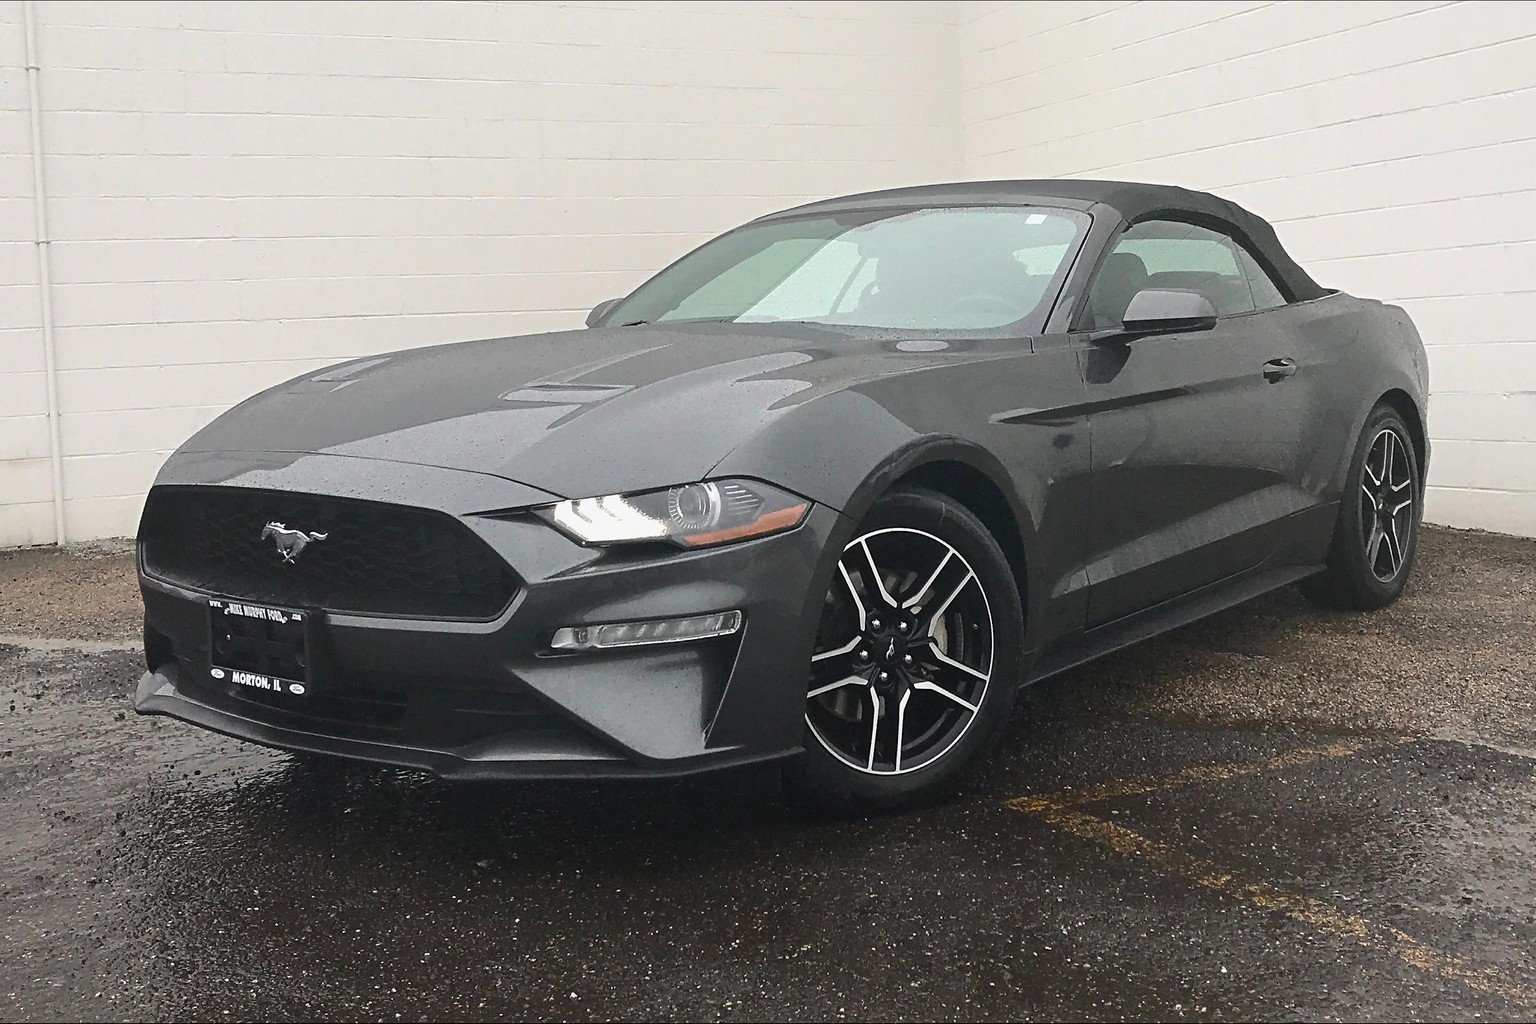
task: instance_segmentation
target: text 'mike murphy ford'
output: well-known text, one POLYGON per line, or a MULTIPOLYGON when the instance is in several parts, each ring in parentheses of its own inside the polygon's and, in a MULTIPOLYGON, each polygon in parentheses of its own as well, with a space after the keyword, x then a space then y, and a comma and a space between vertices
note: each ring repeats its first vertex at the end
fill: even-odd
POLYGON ((218 418, 170 457, 148 497, 138 537, 147 663, 135 707, 275 747, 412 767, 459 779, 672 775, 782 759, 792 784, 817 800, 860 810, 904 805, 948 791, 997 739, 1021 686, 1288 583, 1333 606, 1374 609, 1397 598, 1413 563, 1427 453, 1425 351, 1403 309, 1321 288, 1288 256, 1265 221, 1215 196, 1166 186, 1063 180, 937 185, 832 199, 760 218, 699 247, 630 294, 594 308, 585 330, 428 347, 343 363, 266 390, 218 418))

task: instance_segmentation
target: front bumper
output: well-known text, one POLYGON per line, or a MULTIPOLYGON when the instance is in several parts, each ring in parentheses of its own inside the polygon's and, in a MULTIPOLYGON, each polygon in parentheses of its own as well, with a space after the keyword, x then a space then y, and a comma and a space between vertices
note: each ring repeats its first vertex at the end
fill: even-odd
MULTIPOLYGON (((696 552, 634 553, 581 547, 533 516, 475 511, 527 504, 529 490, 508 482, 499 502, 493 478, 391 463, 389 501, 404 496, 459 517, 513 568, 524 584, 507 608, 493 621, 408 619, 327 612, 323 626, 329 665, 305 699, 257 693, 212 678, 208 671, 208 597, 243 597, 184 589, 140 572, 150 669, 139 682, 133 703, 138 713, 171 716, 218 732, 272 746, 399 765, 460 779, 670 776, 790 756, 802 749, 804 679, 817 615, 843 523, 837 511, 815 505, 799 528, 773 537, 696 552), (561 626, 681 616, 732 609, 743 611, 743 627, 734 635, 695 642, 558 655, 548 653, 548 638, 561 626)), ((172 459, 158 483, 311 488, 323 477, 328 492, 368 498, 381 465, 331 456, 242 455, 240 471, 230 472, 231 456, 224 456, 214 480, 204 480, 206 460, 172 459)))

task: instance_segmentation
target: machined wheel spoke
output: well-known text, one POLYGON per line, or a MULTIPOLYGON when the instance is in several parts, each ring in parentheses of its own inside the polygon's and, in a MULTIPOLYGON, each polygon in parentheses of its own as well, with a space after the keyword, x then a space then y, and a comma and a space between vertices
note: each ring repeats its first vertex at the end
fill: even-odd
MULTIPOLYGON (((1413 465, 1405 455, 1401 460, 1402 464, 1402 481, 1393 481, 1394 473, 1388 473, 1381 477, 1381 483, 1387 485, 1387 490, 1400 491, 1405 487, 1413 482, 1413 465)), ((1395 451, 1402 446, 1402 442, 1397 440, 1399 434, 1386 434, 1393 439, 1391 450, 1395 451)), ((1400 461, 1393 459, 1393 465, 1400 461)))
POLYGON ((878 572, 872 555, 862 538, 845 548, 838 567, 845 584, 854 597, 856 609, 859 615, 859 629, 864 629, 871 619, 878 617, 879 608, 888 603, 885 585, 878 572))
POLYGON ((1386 554, 1387 568, 1389 577, 1395 573, 1394 557, 1392 544, 1390 536, 1384 528, 1378 527, 1375 532, 1376 538, 1372 551, 1371 563, 1374 572, 1376 566, 1381 562, 1381 551, 1385 548, 1386 554))
POLYGON ((879 724, 882 716, 882 703, 880 695, 872 685, 869 692, 873 707, 872 708, 867 770, 874 771, 879 724))
POLYGON ((1382 474, 1379 483, 1391 481, 1395 450, 1395 433, 1389 430, 1385 434, 1383 465, 1382 474))
POLYGON ((861 633, 856 635, 845 644, 839 647, 816 653, 812 655, 811 662, 816 663, 831 658, 853 652, 864 638, 861 633))
POLYGON ((1410 507, 1413 502, 1412 498, 1408 498, 1395 506, 1390 510, 1390 514, 1395 517, 1405 509, 1410 507))
POLYGON ((865 559, 869 564, 869 582, 874 583, 874 587, 881 600, 894 609, 895 600, 885 588, 885 579, 880 572, 880 567, 874 563, 874 551, 869 550, 869 540, 864 537, 859 538, 859 547, 865 549, 865 559))
POLYGON ((1379 522, 1374 516, 1370 521, 1365 542, 1365 548, 1368 559, 1373 569, 1379 557, 1379 549, 1384 535, 1379 522))
POLYGON ((858 615, 859 629, 864 629, 867 619, 867 614, 863 602, 845 565, 839 560, 838 567, 841 576, 854 603, 855 609, 858 615))
POLYGON ((868 675, 867 666, 857 663, 851 655, 853 651, 859 649, 861 637, 855 637, 853 642, 838 648, 813 655, 810 670, 810 687, 807 697, 813 697, 851 683, 864 683, 868 675))
POLYGON ((939 649, 937 645, 930 642, 928 646, 928 654, 936 661, 941 664, 970 675, 983 682, 989 681, 989 674, 962 663, 952 658, 946 653, 939 649))
POLYGON ((951 691, 933 682, 924 680, 913 684, 913 689, 938 693, 973 713, 977 712, 977 705, 973 704, 951 691))
POLYGON ((1395 521, 1389 521, 1382 530, 1383 538, 1387 548, 1390 570, 1394 575, 1401 562, 1402 556, 1401 544, 1397 536, 1395 521))
POLYGON ((898 704, 897 715, 896 738, 894 750, 894 770, 900 772, 904 740, 904 733, 906 710, 912 691, 909 689, 903 693, 898 704))
POLYGON ((861 675, 850 675, 833 682, 811 689, 808 693, 808 698, 814 698, 849 685, 865 684, 867 680, 861 675))
POLYGON ((1373 472, 1370 465, 1371 453, 1368 453, 1363 469, 1366 476, 1370 479, 1371 483, 1377 486, 1381 485, 1383 478, 1381 475, 1373 472))
POLYGON ((974 573, 963 562, 959 562, 956 567, 943 574, 940 580, 932 586, 932 591, 935 597, 922 608, 918 627, 914 633, 918 636, 931 636, 934 625, 944 614, 950 606, 975 579, 974 573))
POLYGON ((903 601, 901 607, 909 609, 917 605, 928 592, 949 562, 954 553, 952 549, 946 549, 943 557, 933 571, 924 581, 907 599, 903 601))

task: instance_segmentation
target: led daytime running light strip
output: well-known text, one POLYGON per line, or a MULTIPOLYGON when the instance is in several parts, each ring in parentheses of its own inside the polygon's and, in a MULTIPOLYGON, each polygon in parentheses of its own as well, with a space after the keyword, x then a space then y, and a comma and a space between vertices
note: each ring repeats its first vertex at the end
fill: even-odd
POLYGON ((743 617, 739 610, 727 611, 676 618, 565 627, 555 631, 550 643, 551 650, 573 652, 693 641, 733 634, 741 628, 743 617))

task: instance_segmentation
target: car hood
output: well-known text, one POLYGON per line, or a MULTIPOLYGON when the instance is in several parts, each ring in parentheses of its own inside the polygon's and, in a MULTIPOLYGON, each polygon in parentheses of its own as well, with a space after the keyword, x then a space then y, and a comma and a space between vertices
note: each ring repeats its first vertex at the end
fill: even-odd
POLYGON ((568 497, 660 486, 701 478, 732 449, 828 378, 824 363, 854 360, 858 352, 881 351, 880 339, 815 325, 730 325, 695 323, 595 329, 433 346, 347 362, 283 383, 238 405, 189 440, 182 452, 254 451, 315 453, 412 463, 495 475, 568 497))

